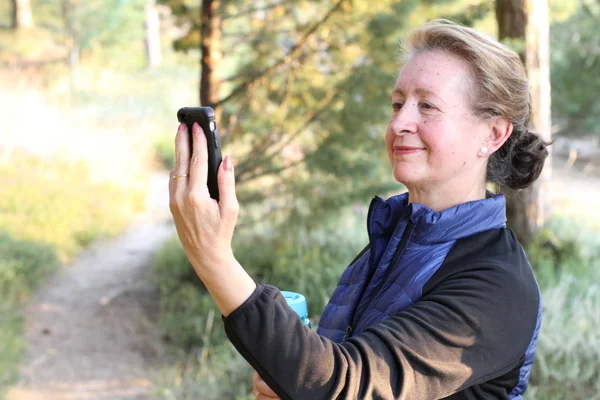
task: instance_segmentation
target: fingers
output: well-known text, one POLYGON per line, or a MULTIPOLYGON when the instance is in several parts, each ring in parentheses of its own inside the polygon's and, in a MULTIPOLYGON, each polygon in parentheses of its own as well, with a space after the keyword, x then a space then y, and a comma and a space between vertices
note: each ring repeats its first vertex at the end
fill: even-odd
POLYGON ((279 399, 278 395, 264 382, 256 372, 253 376, 253 392, 257 400, 260 399, 279 399))
POLYGON ((208 155, 206 137, 199 124, 194 123, 192 129, 192 146, 193 148, 189 165, 189 188, 191 192, 196 192, 199 194, 208 196, 207 178, 208 170, 208 155))
POLYGON ((177 192, 181 193, 187 185, 187 177, 181 177, 181 175, 188 174, 189 170, 190 150, 187 127, 184 123, 181 123, 178 128, 175 138, 175 169, 170 173, 169 186, 170 197, 173 199, 177 192))
POLYGON ((239 212, 239 205, 236 194, 235 185, 235 175, 232 161, 230 156, 226 156, 219 168, 219 171, 217 176, 219 192, 219 206, 221 210, 221 216, 229 226, 235 226, 239 212))

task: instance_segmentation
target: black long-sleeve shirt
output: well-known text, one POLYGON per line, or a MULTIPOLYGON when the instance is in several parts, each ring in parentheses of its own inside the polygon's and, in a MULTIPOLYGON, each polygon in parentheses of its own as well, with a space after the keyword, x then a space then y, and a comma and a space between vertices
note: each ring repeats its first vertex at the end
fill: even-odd
POLYGON ((375 324, 359 335, 337 344, 305 327, 274 285, 260 285, 245 303, 224 319, 226 332, 233 344, 273 390, 283 399, 484 399, 506 399, 519 380, 519 375, 539 317, 539 291, 531 268, 513 233, 507 228, 489 230, 457 241, 443 263, 424 287, 421 300, 385 321, 375 324))

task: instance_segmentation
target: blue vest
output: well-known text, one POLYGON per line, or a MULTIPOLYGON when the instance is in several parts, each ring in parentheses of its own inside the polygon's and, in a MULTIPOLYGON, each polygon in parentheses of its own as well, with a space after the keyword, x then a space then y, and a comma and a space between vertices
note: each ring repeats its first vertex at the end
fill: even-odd
MULTIPOLYGON (((408 192, 385 200, 376 196, 370 204, 367 225, 370 244, 346 269, 322 314, 317 333, 339 343, 349 336, 359 334, 372 325, 390 318, 416 302, 422 297, 423 287, 442 264, 450 250, 458 239, 492 229, 506 227, 505 196, 488 193, 487 199, 469 202, 438 212, 418 203, 408 203, 408 192)), ((534 360, 535 345, 540 327, 541 315, 538 315, 537 326, 520 371, 520 380, 508 397, 512 399, 521 399, 527 385, 531 366, 534 360)))
POLYGON ((441 265, 456 240, 487 230, 505 226, 505 199, 502 194, 482 200, 464 203, 437 213, 423 204, 408 203, 408 192, 385 200, 375 197, 370 204, 367 223, 370 245, 344 272, 319 321, 318 334, 340 343, 346 335, 346 328, 352 325, 352 334, 359 334, 370 326, 397 314, 421 298, 423 287, 441 265))

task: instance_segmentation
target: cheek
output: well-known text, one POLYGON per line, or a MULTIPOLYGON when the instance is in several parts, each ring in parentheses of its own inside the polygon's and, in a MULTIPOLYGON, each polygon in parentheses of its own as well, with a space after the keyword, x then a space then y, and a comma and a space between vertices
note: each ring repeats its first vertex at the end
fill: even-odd
POLYGON ((393 150, 394 135, 393 133, 388 123, 388 125, 386 130, 385 139, 385 143, 388 155, 392 158, 393 150))

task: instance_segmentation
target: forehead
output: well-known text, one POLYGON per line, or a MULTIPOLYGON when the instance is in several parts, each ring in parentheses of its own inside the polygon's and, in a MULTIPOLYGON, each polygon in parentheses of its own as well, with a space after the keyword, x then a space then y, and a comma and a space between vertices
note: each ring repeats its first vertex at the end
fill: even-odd
POLYGON ((473 82, 471 68, 468 62, 457 56, 441 51, 426 51, 413 57, 402 69, 396 83, 395 90, 406 95, 413 93, 420 95, 430 92, 444 100, 449 100, 456 98, 457 94, 465 94, 473 82))

